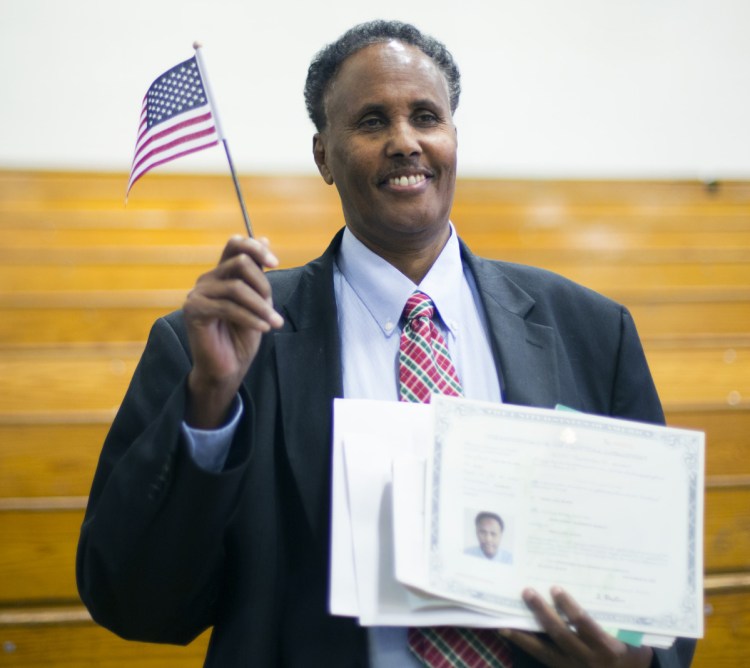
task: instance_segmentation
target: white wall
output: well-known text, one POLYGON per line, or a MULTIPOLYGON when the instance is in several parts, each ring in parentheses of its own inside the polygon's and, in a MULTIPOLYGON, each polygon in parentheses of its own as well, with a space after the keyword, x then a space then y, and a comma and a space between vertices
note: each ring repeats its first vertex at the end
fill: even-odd
MULTIPOLYGON (((376 17, 405 19, 446 42, 462 70, 464 91, 458 113, 461 174, 516 177, 617 177, 750 178, 750 4, 749 0, 466 0, 377 4, 355 0, 309 0, 252 2, 245 0, 0 0, 0 168, 129 169, 141 99, 153 78, 192 53, 192 40, 200 39, 235 162, 242 172, 312 172, 310 152, 313 127, 307 119, 301 93, 310 56, 354 23, 376 17)), ((226 169, 221 149, 215 148, 168 165, 170 171, 216 171, 226 169)))

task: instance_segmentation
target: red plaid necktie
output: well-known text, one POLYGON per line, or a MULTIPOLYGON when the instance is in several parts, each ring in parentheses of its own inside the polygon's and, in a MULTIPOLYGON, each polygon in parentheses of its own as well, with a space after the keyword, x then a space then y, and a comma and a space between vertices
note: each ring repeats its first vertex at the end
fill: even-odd
MULTIPOLYGON (((464 393, 444 340, 432 319, 434 315, 434 305, 426 294, 416 290, 408 300, 403 311, 403 317, 406 321, 401 335, 399 358, 399 389, 401 401, 428 403, 433 393, 460 397, 464 393)), ((494 629, 477 629, 446 627, 410 628, 408 632, 409 648, 424 665, 430 668, 512 668, 512 653, 509 645, 494 629)))
POLYGON ((402 314, 406 322, 401 334, 399 358, 399 387, 401 401, 429 403, 432 393, 455 396, 464 394, 444 340, 433 321, 434 309, 433 303, 427 295, 416 290, 408 300, 402 314))

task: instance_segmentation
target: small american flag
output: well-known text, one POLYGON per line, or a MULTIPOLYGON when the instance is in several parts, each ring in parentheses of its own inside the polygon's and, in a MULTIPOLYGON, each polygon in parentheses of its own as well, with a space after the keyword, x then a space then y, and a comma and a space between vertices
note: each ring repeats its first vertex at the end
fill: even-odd
POLYGON ((126 197, 135 182, 152 168, 185 155, 216 145, 220 141, 216 125, 195 56, 170 69, 155 80, 144 97, 134 157, 127 188, 126 197))

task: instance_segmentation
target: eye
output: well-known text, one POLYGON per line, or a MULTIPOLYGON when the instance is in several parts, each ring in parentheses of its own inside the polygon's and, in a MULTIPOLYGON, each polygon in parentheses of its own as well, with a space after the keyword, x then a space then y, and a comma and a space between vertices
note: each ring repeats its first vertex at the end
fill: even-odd
POLYGON ((384 121, 381 117, 373 115, 367 115, 359 121, 358 128, 365 130, 378 130, 384 126, 384 121))
POLYGON ((414 114, 413 118, 414 122, 422 126, 427 126, 434 125, 438 124, 440 120, 438 116, 434 113, 430 111, 426 110, 420 110, 414 114))

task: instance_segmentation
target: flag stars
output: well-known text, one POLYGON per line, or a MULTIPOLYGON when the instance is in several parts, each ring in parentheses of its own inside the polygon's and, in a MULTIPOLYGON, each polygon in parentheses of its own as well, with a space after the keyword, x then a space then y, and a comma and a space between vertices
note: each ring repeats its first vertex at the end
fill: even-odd
POLYGON ((188 110, 197 108, 207 103, 199 72, 194 60, 187 64, 183 64, 174 68, 157 79, 148 92, 146 99, 147 125, 150 127, 188 110))

